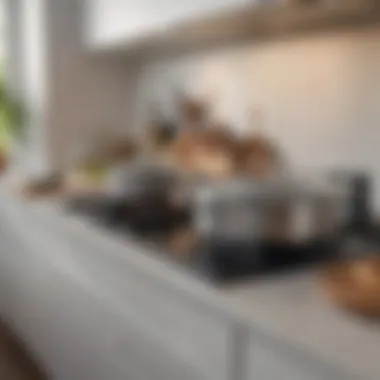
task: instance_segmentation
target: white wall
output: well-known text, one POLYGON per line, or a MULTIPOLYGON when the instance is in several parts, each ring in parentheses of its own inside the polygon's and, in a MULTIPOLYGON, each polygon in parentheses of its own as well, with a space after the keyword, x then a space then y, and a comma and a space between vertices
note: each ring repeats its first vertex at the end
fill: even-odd
MULTIPOLYGON (((85 143, 93 133, 107 129, 116 131, 142 130, 147 116, 147 106, 157 98, 170 112, 173 91, 184 85, 190 91, 201 94, 212 100, 216 116, 229 122, 235 130, 246 132, 252 129, 249 117, 252 108, 261 108, 264 114, 264 131, 279 143, 294 167, 331 167, 364 168, 374 174, 377 188, 377 206, 380 211, 380 169, 378 165, 380 134, 378 125, 380 117, 380 28, 267 42, 239 48, 181 56, 164 60, 146 62, 138 68, 130 64, 128 60, 101 58, 86 54, 82 42, 82 0, 49 0, 47 11, 48 56, 44 62, 48 64, 45 72, 48 76, 46 87, 49 103, 45 110, 47 147, 53 166, 62 166, 68 162, 70 147, 75 143, 85 143), (138 113, 134 114, 135 105, 138 113)), ((29 72, 30 85, 37 82, 29 72)), ((31 37, 38 33, 29 25, 31 37)))
POLYGON ((134 99, 128 98, 129 94, 135 94, 132 90, 134 81, 136 77, 126 61, 114 58, 93 56, 87 53, 83 45, 82 12, 83 1, 79 0, 62 1, 58 0, 51 0, 49 4, 49 29, 51 33, 49 43, 49 52, 51 61, 49 70, 50 86, 49 132, 51 155, 56 165, 61 166, 70 163, 71 148, 76 149, 75 145, 84 145, 99 132, 104 131, 119 133, 128 129, 128 116, 134 99))
POLYGON ((24 163, 28 172, 37 173, 45 170, 46 165, 45 115, 44 111, 47 105, 46 90, 47 77, 46 44, 47 39, 45 24, 45 0, 15 0, 19 2, 20 47, 19 64, 21 83, 21 96, 28 110, 27 135, 28 143, 24 148, 24 154, 27 152, 24 163))
POLYGON ((133 97, 128 100, 128 94, 134 95, 132 90, 136 75, 130 74, 133 70, 123 61, 113 59, 90 56, 83 47, 82 0, 63 1, 59 0, 8 0, 8 14, 12 22, 9 26, 10 40, 15 44, 10 51, 10 63, 17 62, 10 74, 14 80, 13 85, 19 89, 27 105, 29 118, 28 125, 29 138, 27 143, 20 152, 25 158, 23 164, 26 174, 39 173, 68 165, 70 161, 71 148, 74 144, 83 146, 98 132, 124 133, 128 126, 129 111, 133 106, 133 97))
MULTIPOLYGON (((285 151, 291 163, 298 168, 320 168, 333 167, 364 168, 373 173, 376 181, 377 191, 376 205, 380 209, 380 27, 365 30, 306 37, 266 43, 210 53, 179 57, 146 64, 140 79, 140 96, 144 105, 157 98, 170 110, 173 88, 184 86, 190 91, 212 100, 215 114, 230 123, 232 128, 245 132, 252 130, 249 119, 251 110, 259 106, 264 114, 264 131, 278 142, 285 151)), ((144 120, 145 108, 140 109, 140 120, 144 120)))
POLYGON ((18 0, 2 0, 1 11, 4 12, 3 19, 4 17, 3 32, 4 32, 3 39, 3 56, 5 59, 5 70, 7 83, 11 91, 18 95, 20 94, 22 90, 21 65, 22 61, 21 50, 21 26, 20 28, 21 16, 20 12, 21 2, 18 0))

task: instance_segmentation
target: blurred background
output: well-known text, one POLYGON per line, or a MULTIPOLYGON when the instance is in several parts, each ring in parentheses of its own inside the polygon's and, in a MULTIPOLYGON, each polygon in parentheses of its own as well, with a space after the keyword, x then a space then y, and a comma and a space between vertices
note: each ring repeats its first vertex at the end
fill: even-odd
MULTIPOLYGON (((31 2, 24 6, 22 2, 14 1, 8 4, 7 33, 3 33, 4 46, 9 47, 4 71, 16 97, 20 98, 28 112, 30 126, 26 128, 29 141, 22 149, 27 172, 54 170, 73 165, 75 146, 83 146, 105 134, 142 136, 152 118, 163 117, 174 122, 178 119, 177 104, 180 97, 189 96, 207 104, 214 120, 240 135, 252 134, 258 130, 281 146, 290 165, 305 171, 335 168, 366 171, 372 175, 375 187, 379 188, 380 173, 377 164, 378 77, 377 68, 380 54, 377 47, 378 29, 373 3, 349 1, 341 4, 337 1, 283 1, 273 2, 257 1, 256 7, 278 9, 241 12, 254 6, 245 1, 211 1, 194 5, 158 4, 133 5, 115 0, 107 3, 100 1, 80 2, 31 2)), ((380 207, 380 190, 376 190, 374 207, 380 207)))
POLYGON ((9 235, 0 264, 0 280, 4 281, 2 313, 53 374, 52 378, 63 380, 171 379, 260 380, 284 379, 331 380, 353 377, 376 379, 379 372, 380 265, 378 256, 380 239, 380 1, 367 0, 1 0, 0 15, 0 165, 5 185, 0 186, 0 217, 9 235), (282 337, 285 346, 272 342, 270 335, 282 337), (314 365, 299 355, 305 349, 314 365), (286 356, 296 346, 294 360, 286 356))

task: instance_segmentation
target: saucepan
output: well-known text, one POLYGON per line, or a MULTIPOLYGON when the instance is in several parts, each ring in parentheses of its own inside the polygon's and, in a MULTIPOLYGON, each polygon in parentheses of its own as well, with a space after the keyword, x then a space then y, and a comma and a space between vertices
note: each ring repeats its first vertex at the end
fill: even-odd
POLYGON ((194 227, 198 234, 207 238, 220 238, 238 241, 267 241, 300 242, 318 238, 328 237, 338 233, 344 224, 346 201, 343 195, 320 189, 309 189, 298 184, 284 181, 271 181, 261 182, 245 180, 231 180, 227 181, 217 181, 200 186, 195 193, 193 206, 194 212, 194 227))

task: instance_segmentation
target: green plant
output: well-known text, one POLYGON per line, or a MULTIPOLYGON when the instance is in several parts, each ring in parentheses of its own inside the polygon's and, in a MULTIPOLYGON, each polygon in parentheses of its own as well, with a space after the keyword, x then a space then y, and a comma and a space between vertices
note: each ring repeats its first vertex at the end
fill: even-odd
POLYGON ((22 139, 25 135, 25 119, 26 115, 25 108, 22 103, 22 102, 15 98, 7 88, 5 79, 0 74, 0 149, 4 150, 8 150, 13 139, 22 139))

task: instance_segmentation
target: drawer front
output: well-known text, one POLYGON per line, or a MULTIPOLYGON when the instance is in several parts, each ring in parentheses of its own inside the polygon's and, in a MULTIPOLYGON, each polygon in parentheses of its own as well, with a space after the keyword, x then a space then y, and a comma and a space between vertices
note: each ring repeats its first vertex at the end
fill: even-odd
POLYGON ((255 334, 251 334, 247 353, 246 380, 273 380, 277 379, 286 380, 346 380, 349 378, 342 375, 322 364, 312 360, 309 356, 303 355, 303 353, 295 352, 293 348, 279 343, 270 339, 255 334))

